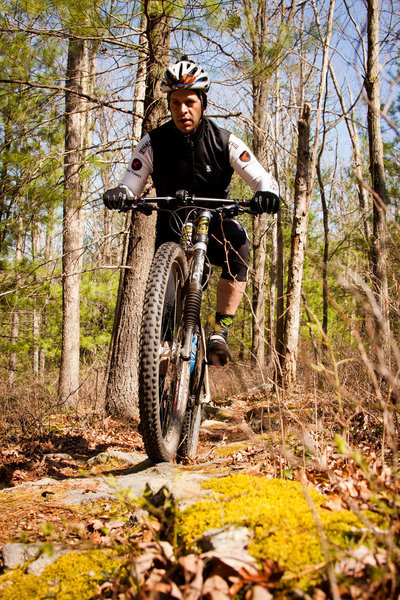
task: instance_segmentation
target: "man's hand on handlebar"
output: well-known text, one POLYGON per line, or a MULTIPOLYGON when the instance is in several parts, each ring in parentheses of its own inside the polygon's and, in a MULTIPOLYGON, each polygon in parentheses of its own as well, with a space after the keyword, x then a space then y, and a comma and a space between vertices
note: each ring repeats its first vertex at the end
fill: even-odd
POLYGON ((134 206, 136 205, 138 197, 133 194, 129 188, 124 185, 121 185, 117 187, 107 190, 103 195, 103 201, 106 208, 111 209, 118 210, 122 212, 126 212, 134 206))
POLYGON ((272 192, 266 191, 257 191, 254 195, 249 204, 250 210, 256 214, 268 213, 269 214, 274 214, 278 212, 280 204, 279 196, 272 192))

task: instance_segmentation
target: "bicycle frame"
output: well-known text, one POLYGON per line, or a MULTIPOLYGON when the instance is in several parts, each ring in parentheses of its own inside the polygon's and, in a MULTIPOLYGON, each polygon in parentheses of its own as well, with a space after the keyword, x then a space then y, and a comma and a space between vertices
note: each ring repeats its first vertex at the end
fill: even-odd
POLYGON ((205 335, 200 318, 204 274, 209 240, 209 227, 212 214, 216 212, 231 216, 244 212, 245 201, 235 201, 223 199, 194 198, 181 191, 175 198, 168 197, 139 199, 134 206, 125 206, 149 214, 155 210, 165 210, 174 214, 175 226, 171 228, 179 234, 180 244, 168 240, 159 246, 152 263, 146 288, 140 343, 139 368, 142 374, 139 385, 139 404, 143 438, 148 456, 157 462, 171 459, 175 456, 193 458, 196 453, 201 420, 201 404, 210 401, 205 335), (164 355, 164 347, 171 339, 169 361, 162 360, 163 367, 160 372, 160 357, 164 355), (167 286, 173 279, 176 283, 172 304, 167 296, 167 286), (169 321, 173 326, 169 334, 169 321))

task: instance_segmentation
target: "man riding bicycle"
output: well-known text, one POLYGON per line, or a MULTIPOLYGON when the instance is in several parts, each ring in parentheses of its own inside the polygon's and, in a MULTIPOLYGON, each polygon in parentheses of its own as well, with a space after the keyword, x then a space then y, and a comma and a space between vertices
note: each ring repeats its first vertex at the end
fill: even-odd
MULTIPOLYGON (((137 144, 125 173, 118 187, 106 191, 103 196, 105 206, 110 209, 122 209, 126 200, 134 200, 142 194, 147 178, 151 176, 158 196, 174 196, 178 190, 185 190, 191 195, 210 198, 227 198, 231 179, 235 170, 255 193, 249 207, 255 214, 276 213, 279 209, 278 185, 274 178, 268 174, 244 143, 233 134, 219 127, 203 114, 207 105, 207 93, 210 87, 210 78, 203 68, 185 56, 167 69, 160 84, 161 91, 166 92, 172 120, 154 129, 137 144)), ((212 365, 224 365, 232 358, 228 343, 228 332, 245 290, 248 277, 249 241, 246 231, 234 217, 212 218, 210 226, 210 238, 207 255, 212 264, 223 268, 217 289, 217 302, 214 328, 207 341, 207 358, 212 365)), ((171 225, 168 213, 161 211, 157 215, 156 236, 156 249, 166 241, 180 241, 171 225)))

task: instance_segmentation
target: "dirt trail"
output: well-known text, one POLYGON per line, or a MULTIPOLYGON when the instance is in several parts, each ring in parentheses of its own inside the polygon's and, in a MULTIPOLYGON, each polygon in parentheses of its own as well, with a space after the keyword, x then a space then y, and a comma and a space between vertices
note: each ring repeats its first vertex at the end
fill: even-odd
POLYGON ((54 432, 48 432, 38 439, 27 439, 23 442, 1 449, 2 463, 0 470, 1 491, 0 528, 0 547, 7 542, 21 540, 31 542, 43 541, 43 527, 59 529, 61 523, 84 519, 82 508, 100 501, 110 502, 122 491, 130 490, 133 496, 140 496, 147 485, 154 493, 164 486, 170 490, 181 507, 193 502, 203 493, 200 482, 211 476, 227 474, 232 470, 243 469, 263 460, 265 446, 255 430, 260 427, 259 420, 248 421, 249 416, 259 413, 262 402, 255 395, 228 401, 219 400, 219 406, 206 407, 200 437, 198 458, 193 464, 181 465, 170 463, 155 465, 148 460, 136 427, 108 417, 84 427, 81 421, 54 432))

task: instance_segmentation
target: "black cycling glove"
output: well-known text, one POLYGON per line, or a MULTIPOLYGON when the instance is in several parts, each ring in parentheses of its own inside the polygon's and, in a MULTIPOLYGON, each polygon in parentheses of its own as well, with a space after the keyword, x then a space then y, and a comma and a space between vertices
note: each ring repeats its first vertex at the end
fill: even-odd
POLYGON ((278 212, 280 204, 279 196, 272 192, 266 191, 257 191, 254 195, 249 204, 250 210, 257 214, 267 213, 270 214, 274 214, 278 212))
POLYGON ((113 209, 123 211, 129 209, 134 203, 127 205, 127 201, 137 200, 137 198, 131 191, 130 189, 123 185, 118 186, 118 187, 107 190, 103 195, 103 201, 105 206, 109 209, 113 209))

